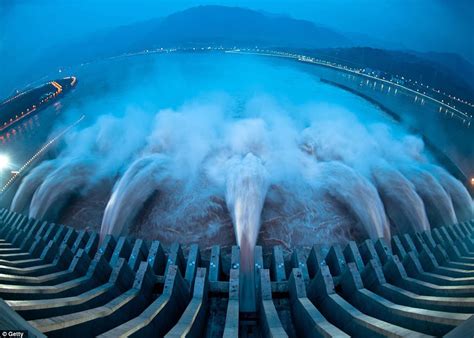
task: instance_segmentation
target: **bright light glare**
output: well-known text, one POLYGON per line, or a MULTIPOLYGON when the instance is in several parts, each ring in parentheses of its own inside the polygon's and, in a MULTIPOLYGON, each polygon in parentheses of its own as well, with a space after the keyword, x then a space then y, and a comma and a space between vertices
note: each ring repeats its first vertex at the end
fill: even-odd
POLYGON ((0 154, 0 170, 7 168, 10 164, 10 160, 8 156, 0 154))

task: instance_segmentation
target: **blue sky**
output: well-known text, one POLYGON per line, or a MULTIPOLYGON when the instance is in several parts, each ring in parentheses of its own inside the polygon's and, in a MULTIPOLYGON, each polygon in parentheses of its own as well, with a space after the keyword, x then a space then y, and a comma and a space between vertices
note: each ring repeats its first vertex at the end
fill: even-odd
POLYGON ((280 14, 286 14, 296 18, 306 19, 339 31, 365 35, 392 48, 404 48, 425 51, 455 52, 474 62, 474 1, 468 0, 287 0, 270 1, 266 0, 229 0, 211 1, 199 0, 54 0, 44 1, 38 0, 0 0, 0 51, 4 57, 17 56, 31 50, 32 41, 40 42, 37 53, 42 52, 41 47, 53 45, 61 40, 75 38, 98 30, 167 15, 173 12, 201 4, 215 4, 245 7, 280 14))

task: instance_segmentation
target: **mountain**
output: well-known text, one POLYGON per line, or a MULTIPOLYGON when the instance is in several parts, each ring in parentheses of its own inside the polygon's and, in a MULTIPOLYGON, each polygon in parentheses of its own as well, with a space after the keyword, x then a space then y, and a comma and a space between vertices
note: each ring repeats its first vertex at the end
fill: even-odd
POLYGON ((162 41, 183 43, 208 40, 210 42, 220 41, 224 43, 266 46, 278 46, 291 47, 304 45, 313 48, 349 46, 353 44, 346 37, 329 29, 317 26, 311 22, 283 16, 277 16, 242 8, 215 6, 199 6, 171 15, 161 22, 160 27, 164 34, 160 37, 162 41))
POLYGON ((406 49, 405 45, 400 41, 389 41, 379 38, 375 38, 372 36, 366 34, 354 32, 344 32, 344 36, 353 41, 355 46, 369 46, 373 48, 385 49, 396 50, 402 50, 406 49))
POLYGON ((474 89, 474 65, 470 62, 458 54, 452 53, 428 52, 423 53, 414 51, 410 51, 410 53, 416 55, 421 58, 429 60, 442 66, 453 73, 457 73, 474 89))
POLYGON ((96 33, 79 40, 71 41, 66 45, 58 46, 52 50, 57 50, 56 55, 49 54, 48 58, 58 64, 63 64, 66 59, 68 64, 129 52, 160 47, 168 48, 177 47, 217 46, 230 47, 236 46, 243 47, 295 47, 324 48, 354 46, 353 42, 341 34, 330 29, 318 26, 308 21, 295 19, 285 16, 278 16, 243 8, 218 6, 199 6, 175 13, 163 18, 158 18, 96 33))

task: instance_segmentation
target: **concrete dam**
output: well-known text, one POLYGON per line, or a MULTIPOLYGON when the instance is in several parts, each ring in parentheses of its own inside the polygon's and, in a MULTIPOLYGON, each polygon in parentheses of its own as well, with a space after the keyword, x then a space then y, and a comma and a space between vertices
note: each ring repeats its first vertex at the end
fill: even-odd
POLYGON ((178 242, 165 249, 160 242, 108 235, 99 244, 99 233, 92 231, 78 231, 73 228, 37 220, 3 209, 0 215, 0 290, 2 313, 0 326, 26 330, 34 337, 55 336, 79 337, 88 336, 229 337, 246 336, 250 337, 385 336, 431 336, 464 337, 472 333, 474 304, 474 220, 427 231, 393 236, 389 244, 383 239, 349 242, 346 246, 334 245, 327 251, 316 245, 308 251, 293 250, 290 255, 284 255, 281 246, 269 247, 269 254, 264 256, 260 245, 255 247, 255 313, 242 313, 240 286, 241 265, 239 247, 233 246, 230 257, 223 257, 219 246, 213 246, 208 257, 202 256, 198 245, 192 245, 185 253, 178 242))
POLYGON ((26 163, 8 179, 0 194, 0 329, 28 331, 30 336, 75 337, 93 336, 198 337, 340 337, 433 336, 464 337, 474 331, 474 229, 472 191, 471 116, 395 82, 292 53, 247 50, 207 51, 195 53, 174 51, 119 57, 78 67, 78 84, 71 94, 34 115, 34 121, 23 119, 2 139, 14 163, 26 163), (440 125, 446 128, 445 137, 438 137, 440 125))

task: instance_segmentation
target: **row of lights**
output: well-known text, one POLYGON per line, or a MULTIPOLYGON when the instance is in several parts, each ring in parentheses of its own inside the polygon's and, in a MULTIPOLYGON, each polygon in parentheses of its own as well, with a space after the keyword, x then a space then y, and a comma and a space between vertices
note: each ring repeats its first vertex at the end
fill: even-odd
MULTIPOLYGON (((66 133, 75 126, 82 121, 86 117, 83 114, 79 119, 60 133, 45 144, 17 171, 15 171, 13 176, 9 179, 0 191, 0 193, 3 193, 24 170, 35 160, 43 153, 54 143, 59 139, 66 133)), ((2 162, 6 166, 8 166, 10 162, 7 156, 3 155, 3 161, 1 156, 0 159, 0 171, 2 168, 2 162)))
MULTIPOLYGON (((263 53, 270 53, 274 55, 277 55, 301 59, 302 61, 311 62, 315 62, 324 64, 359 73, 362 73, 366 70, 362 68, 354 68, 344 65, 324 60, 286 52, 282 52, 270 50, 258 49, 258 46, 254 49, 248 49, 244 48, 242 49, 235 47, 232 50, 238 52, 243 51, 263 53)), ((139 52, 131 53, 126 53, 118 57, 128 56, 132 56, 144 54, 164 52, 175 52, 179 50, 175 48, 170 49, 158 48, 151 50, 147 49, 139 52)), ((194 47, 190 49, 194 51, 199 50, 203 51, 208 50, 227 50, 223 47, 210 47, 204 47, 198 48, 194 47)), ((447 96, 452 99, 465 104, 469 106, 474 107, 474 105, 466 100, 463 100, 454 96, 449 95, 444 92, 443 91, 443 95, 447 96)), ((420 83, 419 85, 440 94, 441 91, 424 84, 420 83)), ((410 79, 406 79, 408 82, 412 82, 418 85, 418 81, 413 81, 410 79)), ((395 78, 400 78, 405 81, 405 78, 402 76, 395 75, 395 78)), ((371 76, 378 77, 373 71, 371 76)), ((384 77, 380 77, 384 80, 391 82, 384 77)), ((118 58, 116 57, 112 57, 109 59, 118 58)), ((427 94, 424 91, 423 94, 427 94)))
MULTIPOLYGON (((166 52, 167 53, 183 50, 203 51, 207 50, 232 51, 238 52, 243 51, 263 53, 269 53, 286 57, 301 58, 315 61, 318 63, 329 65, 354 72, 358 73, 362 73, 366 70, 362 68, 354 68, 344 65, 331 62, 324 60, 286 52, 276 51, 263 49, 259 49, 257 45, 255 49, 245 48, 239 48, 235 46, 231 49, 222 46, 214 47, 209 46, 207 47, 202 47, 198 48, 194 47, 189 49, 183 48, 180 49, 176 48, 165 48, 147 49, 137 52, 132 52, 126 53, 116 56, 108 57, 109 60, 125 57, 147 54, 160 53, 166 52)), ((442 94, 449 97, 451 99, 460 102, 474 108, 474 104, 468 101, 443 92, 442 94)), ((404 76, 394 75, 395 78, 418 84, 418 81, 407 79, 404 76)), ((418 85, 430 89, 434 92, 441 93, 440 89, 436 89, 422 83, 418 85)), ((380 77, 384 80, 397 84, 398 83, 385 79, 385 77, 380 77)), ((90 63, 90 62, 86 63, 81 63, 81 67, 90 63)), ((378 78, 378 75, 374 74, 373 76, 378 78)), ((449 106, 450 105, 441 100, 445 104, 449 106)), ((426 95, 426 92, 422 93, 426 95)), ((454 105, 453 108, 457 108, 454 105)))
MULTIPOLYGON (((5 129, 11 125, 17 122, 23 118, 29 115, 37 109, 36 105, 32 105, 31 109, 29 108, 26 109, 26 115, 24 111, 22 111, 20 115, 16 115, 14 119, 12 118, 8 121, 3 124, 2 128, 0 128, 0 131, 5 129)), ((56 91, 40 101, 40 105, 44 103, 48 102, 48 100, 53 98, 60 94, 62 90, 62 88, 57 82, 53 81, 49 83, 52 85, 56 88, 56 91)), ((26 93, 26 92, 22 93, 21 93, 13 98, 6 101, 5 102, 5 103, 9 102, 16 97, 17 97, 26 93)), ((75 77, 74 80, 75 82, 75 77)))
MULTIPOLYGON (((293 58, 297 58, 302 61, 322 64, 337 68, 342 69, 360 74, 365 72, 365 69, 360 68, 352 68, 345 65, 340 64, 316 58, 295 54, 285 52, 281 52, 268 50, 254 49, 256 50, 248 49, 235 49, 236 52, 243 51, 262 53, 269 53, 275 55, 284 56, 293 58)), ((452 99, 456 100, 470 106, 474 107, 474 105, 465 100, 461 100, 455 96, 447 95, 444 92, 442 93, 452 99)), ((394 84, 394 86, 399 83, 389 80, 384 77, 380 77, 373 71, 370 75, 373 77, 381 79, 394 84)), ((442 103, 451 108, 456 108, 455 106, 451 107, 449 104, 444 102, 444 100, 441 100, 442 103)), ((412 81, 411 79, 407 79, 408 82, 412 82, 418 85, 418 81, 412 81)), ((421 83, 420 85, 425 87, 430 89, 430 87, 421 83)), ((434 91, 440 94, 440 90, 432 89, 434 91)), ((395 78, 400 78, 397 74, 395 78)), ((415 90, 419 93, 419 88, 415 90)), ((426 96, 426 91, 422 93, 426 96)), ((400 77, 404 80, 406 78, 400 77)), ((472 118, 472 115, 469 116, 472 118)))
MULTIPOLYGON (((292 58, 295 58, 301 61, 313 63, 317 63, 323 65, 348 71, 355 73, 364 75, 365 69, 361 69, 353 68, 343 65, 325 60, 320 59, 306 56, 284 52, 273 51, 269 50, 254 49, 236 49, 233 51, 238 52, 242 51, 247 52, 254 53, 256 52, 260 54, 265 53, 292 58)), ((454 109, 462 115, 464 116, 462 118, 465 123, 465 118, 472 118, 472 116, 465 113, 457 110, 456 107, 450 105, 441 100, 441 103, 451 109, 454 109)), ((400 84, 382 77, 381 78, 376 75, 368 75, 374 78, 380 79, 390 83, 394 85, 400 85, 400 84)), ((437 100, 427 95, 425 91, 422 94, 431 99, 440 102, 437 100)), ((419 88, 415 91, 419 93, 419 88)), ((418 83, 415 80, 414 83, 418 83)), ((470 125, 470 122, 467 124, 470 125)))

